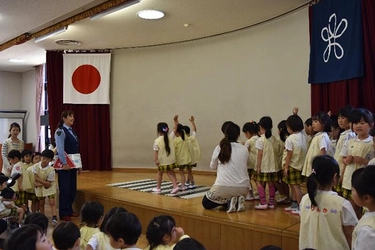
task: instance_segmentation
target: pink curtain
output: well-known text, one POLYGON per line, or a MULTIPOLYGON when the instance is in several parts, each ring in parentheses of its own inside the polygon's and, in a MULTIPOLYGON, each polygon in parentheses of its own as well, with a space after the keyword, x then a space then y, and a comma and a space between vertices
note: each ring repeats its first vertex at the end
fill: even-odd
POLYGON ((44 69, 44 65, 38 65, 40 66, 36 66, 36 104, 35 109, 36 125, 37 141, 35 147, 35 151, 37 152, 41 151, 41 136, 40 119, 40 115, 41 117, 43 111, 42 108, 42 101, 44 77, 43 78, 44 69))

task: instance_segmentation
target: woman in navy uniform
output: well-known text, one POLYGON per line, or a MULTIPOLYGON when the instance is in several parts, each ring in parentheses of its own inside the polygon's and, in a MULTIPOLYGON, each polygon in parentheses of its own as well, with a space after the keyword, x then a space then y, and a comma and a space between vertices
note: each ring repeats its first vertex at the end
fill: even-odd
POLYGON ((60 121, 55 132, 55 138, 57 153, 62 165, 61 169, 57 171, 58 176, 59 198, 59 215, 60 219, 66 221, 70 221, 72 217, 78 217, 79 214, 74 213, 72 206, 75 199, 76 194, 77 182, 77 171, 81 171, 82 169, 72 168, 67 164, 67 160, 65 156, 65 153, 69 155, 78 154, 79 152, 79 143, 78 138, 71 126, 73 125, 74 121, 74 112, 70 110, 66 110, 62 112, 60 121))

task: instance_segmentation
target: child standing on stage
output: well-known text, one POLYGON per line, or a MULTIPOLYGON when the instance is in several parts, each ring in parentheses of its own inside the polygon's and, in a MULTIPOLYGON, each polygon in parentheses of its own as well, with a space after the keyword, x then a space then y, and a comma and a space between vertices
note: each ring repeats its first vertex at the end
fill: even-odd
POLYGON ((311 173, 311 163, 313 158, 319 155, 323 155, 328 154, 331 150, 331 142, 327 133, 331 131, 331 122, 330 118, 327 113, 321 112, 317 112, 312 118, 312 130, 316 133, 313 137, 310 146, 309 146, 302 171, 302 175, 308 177, 311 173))
POLYGON ((143 250, 172 250, 177 242, 190 236, 184 234, 184 230, 180 227, 176 227, 173 217, 166 215, 160 215, 162 216, 155 217, 151 220, 147 228, 146 235, 147 241, 148 239, 149 245, 143 250))
POLYGON ((288 184, 285 183, 283 179, 283 172, 284 174, 282 161, 283 157, 283 153, 285 146, 285 142, 287 138, 289 135, 286 124, 286 120, 283 120, 277 125, 279 137, 277 138, 281 148, 280 153, 278 156, 278 168, 279 166, 278 175, 278 181, 275 181, 275 186, 280 195, 280 198, 276 200, 276 203, 283 204, 289 204, 290 202, 289 196, 290 196, 289 192, 289 188, 288 184))
POLYGON ((191 122, 192 128, 192 133, 190 133, 190 129, 188 126, 184 126, 184 129, 188 138, 190 150, 191 161, 188 166, 187 169, 187 180, 185 184, 186 188, 192 189, 196 187, 192 171, 193 168, 197 167, 197 163, 201 158, 201 153, 200 149, 199 144, 196 138, 196 132, 197 130, 194 116, 191 116, 189 120, 191 122))
POLYGON ((259 194, 260 198, 260 204, 255 206, 255 209, 259 209, 263 210, 268 209, 275 209, 275 186, 274 182, 278 180, 279 161, 278 157, 281 149, 280 145, 277 140, 272 134, 272 119, 267 116, 261 118, 259 122, 259 130, 260 138, 256 142, 256 148, 258 149, 257 156, 257 166, 256 168, 257 172, 256 181, 259 194), (269 199, 267 204, 265 189, 265 184, 268 183, 269 189, 269 199))
POLYGON ((356 213, 359 219, 361 216, 361 208, 357 206, 351 198, 351 180, 353 172, 357 169, 366 166, 371 159, 374 158, 373 137, 369 134, 371 129, 373 125, 373 118, 371 112, 365 109, 356 109, 350 114, 352 125, 353 130, 357 135, 357 136, 346 141, 341 151, 341 155, 343 156, 343 164, 344 162, 342 186, 343 190, 343 197, 350 200, 356 213))
POLYGON ((185 178, 184 169, 188 167, 188 165, 191 161, 189 140, 187 140, 185 130, 184 132, 183 125, 179 124, 178 119, 178 115, 175 115, 174 120, 174 126, 173 133, 175 137, 173 141, 175 148, 176 160, 176 164, 179 169, 180 174, 181 178, 181 190, 186 190, 185 183, 185 178))
POLYGON ((334 159, 338 162, 340 169, 340 178, 338 183, 335 187, 335 191, 340 195, 342 195, 342 182, 344 165, 341 153, 341 151, 345 142, 350 139, 356 137, 355 133, 351 130, 351 124, 349 118, 351 113, 354 109, 352 106, 348 105, 346 106, 345 106, 339 110, 338 118, 338 122, 339 126, 342 130, 344 130, 340 135, 338 140, 336 144, 336 150, 334 155, 334 159))
POLYGON ((300 185, 303 182, 302 171, 303 164, 306 156, 307 150, 307 139, 305 135, 302 131, 304 127, 302 119, 297 115, 292 115, 287 118, 286 123, 287 129, 290 134, 285 142, 285 148, 283 156, 284 176, 284 181, 291 186, 292 194, 292 203, 290 207, 283 209, 294 214, 299 214, 300 210, 299 204, 300 204, 302 197, 302 193, 300 185))
POLYGON ((85 250, 88 243, 88 242, 92 237, 95 234, 100 232, 100 231, 99 227, 103 219, 104 209, 103 205, 99 202, 95 201, 89 201, 84 203, 81 209, 81 224, 83 225, 80 229, 81 238, 80 243, 80 248, 85 250))
POLYGON ((259 138, 258 133, 258 126, 256 122, 252 121, 251 121, 244 124, 242 131, 244 133, 246 138, 248 139, 244 144, 247 148, 249 152, 248 162, 247 167, 248 165, 248 171, 250 183, 250 186, 249 191, 245 199, 246 200, 251 200, 249 201, 256 199, 254 195, 253 188, 251 182, 251 178, 256 178, 256 170, 253 169, 256 167, 257 152, 257 148, 255 146, 256 142, 259 138))
POLYGON ((26 194, 27 194, 25 190, 27 190, 31 189, 31 185, 25 168, 23 168, 23 163, 20 161, 22 157, 20 152, 17 150, 11 150, 8 155, 9 162, 12 164, 12 168, 11 175, 12 176, 18 172, 21 176, 17 179, 15 184, 12 188, 16 193, 18 198, 15 200, 15 204, 19 207, 23 206, 27 209, 27 198, 26 194))
POLYGON ((351 245, 351 235, 354 227, 358 221, 350 202, 339 196, 331 190, 336 184, 339 177, 339 167, 336 161, 331 157, 327 155, 322 155, 314 158, 312 162, 312 167, 311 174, 307 180, 307 188, 308 194, 304 195, 300 204, 301 210, 299 245, 299 249, 311 248, 312 249, 336 249, 349 250, 351 245))
POLYGON ((360 220, 357 225, 354 229, 352 236, 352 250, 371 250, 375 249, 375 240, 374 242, 375 234, 375 182, 374 184, 375 176, 375 165, 370 165, 366 167, 358 169, 353 173, 352 180, 352 197, 357 206, 361 207, 365 207, 369 210, 363 216, 360 220))
POLYGON ((158 168, 157 181, 157 187, 151 190, 156 193, 161 193, 161 185, 163 173, 166 171, 173 185, 173 189, 171 192, 173 195, 179 191, 175 174, 173 170, 176 167, 175 149, 172 138, 168 134, 169 129, 167 123, 161 122, 157 124, 157 132, 159 137, 154 141, 154 147, 153 145, 154 153, 154 162, 158 168))
POLYGON ((44 213, 45 198, 48 197, 49 201, 49 204, 51 208, 52 216, 52 222, 57 225, 57 216, 55 200, 56 193, 55 172, 54 168, 50 164, 54 157, 54 152, 47 149, 42 152, 41 162, 37 164, 33 165, 32 169, 34 174, 35 184, 34 182, 35 188, 35 194, 39 201, 40 211, 43 215, 44 213))

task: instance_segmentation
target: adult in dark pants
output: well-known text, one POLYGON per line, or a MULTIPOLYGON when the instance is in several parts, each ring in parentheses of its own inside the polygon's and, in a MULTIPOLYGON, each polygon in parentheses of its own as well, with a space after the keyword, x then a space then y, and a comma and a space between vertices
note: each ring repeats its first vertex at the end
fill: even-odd
POLYGON ((55 138, 57 153, 62 165, 62 169, 57 170, 58 177, 59 197, 59 213, 60 219, 66 221, 70 221, 72 217, 78 217, 79 214, 74 213, 72 206, 75 199, 77 186, 77 172, 82 170, 81 169, 73 168, 67 164, 67 160, 65 156, 65 153, 73 156, 79 154, 79 143, 78 138, 72 128, 71 128, 74 122, 74 112, 70 110, 64 110, 61 115, 61 119, 58 125, 57 129, 55 133, 55 138))

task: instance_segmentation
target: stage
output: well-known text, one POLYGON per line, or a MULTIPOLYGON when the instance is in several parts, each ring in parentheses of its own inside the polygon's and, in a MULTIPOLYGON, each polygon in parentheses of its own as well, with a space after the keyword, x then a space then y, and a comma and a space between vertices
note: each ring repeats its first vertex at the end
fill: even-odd
MULTIPOLYGON (((115 169, 111 171, 103 171, 83 172, 78 177, 78 190, 75 205, 75 211, 79 211, 80 207, 85 201, 94 200, 100 201, 104 206, 106 211, 115 206, 123 206, 130 212, 135 213, 139 218, 142 224, 142 232, 145 233, 149 221, 155 216, 165 214, 173 216, 177 225, 183 228, 187 234, 201 242, 208 250, 251 249, 257 250, 266 245, 276 245, 285 250, 291 250, 298 249, 299 217, 283 211, 286 205, 280 205, 274 210, 255 210, 254 206, 260 201, 245 201, 246 210, 238 213, 226 213, 224 209, 205 210, 201 204, 202 197, 187 199, 166 196, 108 186, 107 184, 147 179, 156 179, 156 170, 150 169, 115 169)), ((210 186, 214 183, 216 173, 196 171, 194 177, 197 185, 210 186)), ((144 235, 137 246, 141 248, 145 246, 144 235)), ((168 181, 166 173, 162 179, 168 181)), ((178 180, 180 175, 176 174, 178 180)))

